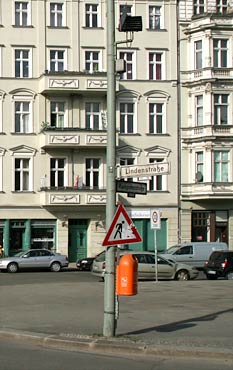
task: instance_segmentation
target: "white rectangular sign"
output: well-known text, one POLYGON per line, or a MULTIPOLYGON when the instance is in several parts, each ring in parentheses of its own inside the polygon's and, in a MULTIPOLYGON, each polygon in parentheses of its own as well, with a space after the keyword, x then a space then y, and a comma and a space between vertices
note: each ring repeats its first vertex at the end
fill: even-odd
POLYGON ((120 166, 120 176, 121 178, 140 177, 149 177, 157 175, 161 175, 168 174, 169 172, 169 163, 154 163, 145 165, 120 166))
POLYGON ((161 227, 161 223, 160 210, 156 209, 152 209, 151 212, 151 229, 155 229, 159 230, 161 227))

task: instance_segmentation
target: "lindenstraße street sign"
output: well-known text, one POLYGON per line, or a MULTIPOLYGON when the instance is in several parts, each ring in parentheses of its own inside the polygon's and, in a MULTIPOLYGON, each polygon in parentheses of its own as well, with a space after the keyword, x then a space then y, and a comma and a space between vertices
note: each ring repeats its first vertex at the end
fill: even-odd
POLYGON ((132 181, 116 180, 116 191, 119 192, 131 194, 142 194, 146 195, 147 193, 147 183, 136 182, 132 181))
POLYGON ((164 163, 158 162, 160 163, 153 163, 145 165, 138 165, 120 166, 119 169, 120 174, 120 178, 141 177, 148 177, 167 174, 169 173, 169 163, 164 163))

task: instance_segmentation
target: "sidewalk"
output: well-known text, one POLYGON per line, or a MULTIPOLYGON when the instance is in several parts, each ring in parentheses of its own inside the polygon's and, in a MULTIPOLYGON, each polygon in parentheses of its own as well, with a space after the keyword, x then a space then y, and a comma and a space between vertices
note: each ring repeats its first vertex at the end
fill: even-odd
MULTIPOLYGON (((60 275, 56 275, 57 282, 48 282, 45 286, 41 284, 29 284, 1 285, 0 316, 0 338, 8 337, 37 343, 41 345, 71 350, 91 351, 120 354, 202 357, 233 360, 233 319, 232 282, 223 280, 216 281, 160 282, 139 282, 138 295, 130 297, 120 297, 120 314, 117 323, 116 336, 112 338, 103 338, 104 284, 97 281, 92 283, 62 283, 60 275)), ((10 280, 13 275, 8 275, 10 280)))

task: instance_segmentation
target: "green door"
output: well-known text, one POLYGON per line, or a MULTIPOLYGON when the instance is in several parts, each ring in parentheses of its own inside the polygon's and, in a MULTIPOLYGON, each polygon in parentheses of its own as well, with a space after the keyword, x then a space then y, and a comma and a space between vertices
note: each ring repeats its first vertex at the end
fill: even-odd
POLYGON ((77 260, 78 259, 87 257, 87 225, 70 225, 69 228, 69 250, 68 252, 69 262, 76 262, 77 260))

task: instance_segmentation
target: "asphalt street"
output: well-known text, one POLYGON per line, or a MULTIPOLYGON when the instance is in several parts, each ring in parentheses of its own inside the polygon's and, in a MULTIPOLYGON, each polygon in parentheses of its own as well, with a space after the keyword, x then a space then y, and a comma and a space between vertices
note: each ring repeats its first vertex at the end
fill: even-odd
POLYGON ((60 348, 86 347, 92 350, 133 353, 173 356, 192 356, 233 360, 233 288, 232 281, 222 280, 213 281, 203 280, 197 280, 184 282, 170 281, 153 281, 139 282, 137 296, 119 297, 119 317, 117 321, 116 338, 103 338, 104 294, 104 284, 87 272, 67 271, 61 273, 39 272, 30 272, 14 274, 0 273, 0 292, 1 296, 0 305, 0 338, 15 338, 38 342, 47 346, 50 344, 60 348))

